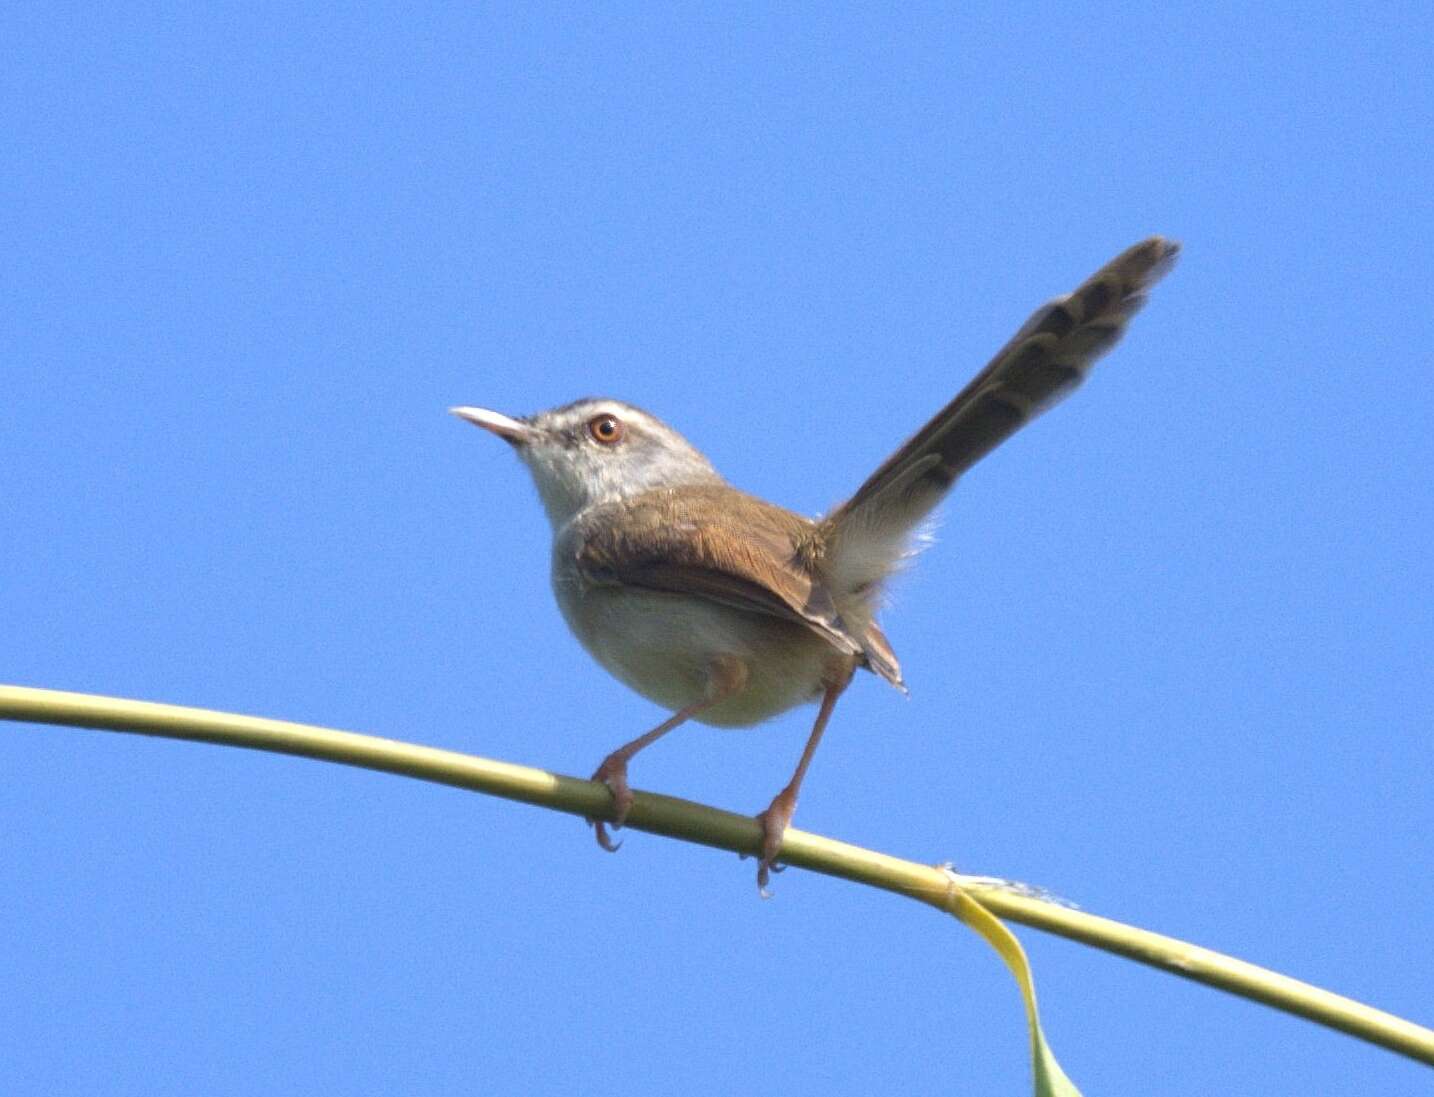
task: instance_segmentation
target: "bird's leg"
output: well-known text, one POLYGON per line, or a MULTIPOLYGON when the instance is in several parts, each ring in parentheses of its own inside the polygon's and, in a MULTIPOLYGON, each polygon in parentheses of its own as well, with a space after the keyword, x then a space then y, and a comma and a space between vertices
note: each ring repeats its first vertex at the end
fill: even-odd
POLYGON ((770 897, 767 887, 771 871, 782 870, 775 863, 786 830, 795 811, 800 787, 838 699, 849 683, 854 672, 854 665, 848 664, 828 678, 813 728, 791 780, 774 798, 768 808, 756 816, 763 829, 763 841, 757 879, 760 893, 765 899, 770 897))
MULTIPOLYGON (((633 756, 691 718, 737 693, 746 685, 747 665, 733 656, 717 656, 711 660, 703 699, 681 709, 656 727, 610 753, 598 767, 591 780, 605 784, 612 792, 614 802, 613 829, 621 829, 635 798, 627 783, 627 765, 633 756)), ((605 820, 587 819, 594 828, 598 845, 610 852, 615 852, 621 844, 610 839, 605 820)))
MULTIPOLYGON (((614 829, 621 829, 634 799, 627 781, 627 766, 631 757, 687 720, 711 703, 705 700, 681 709, 655 728, 610 753, 592 775, 591 780, 605 784, 612 792, 614 804, 612 824, 614 829)), ((607 833, 607 824, 604 820, 591 818, 586 821, 594 827, 597 843, 608 852, 616 852, 622 843, 613 841, 607 833)))

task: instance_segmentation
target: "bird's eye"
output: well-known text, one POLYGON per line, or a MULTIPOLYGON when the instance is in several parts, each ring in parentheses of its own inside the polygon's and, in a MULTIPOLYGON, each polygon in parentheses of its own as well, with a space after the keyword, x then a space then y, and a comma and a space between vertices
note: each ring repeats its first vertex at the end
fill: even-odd
POLYGON ((606 445, 612 445, 622 440, 625 430, 622 421, 612 414, 602 414, 592 418, 587 425, 588 432, 596 442, 606 445))

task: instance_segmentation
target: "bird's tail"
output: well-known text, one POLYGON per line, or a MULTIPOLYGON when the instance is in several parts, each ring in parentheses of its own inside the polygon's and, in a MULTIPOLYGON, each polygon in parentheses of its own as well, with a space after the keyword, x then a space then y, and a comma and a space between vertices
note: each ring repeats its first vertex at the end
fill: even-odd
POLYGON ((962 473, 1017 430, 1074 390, 1097 360, 1117 342, 1150 289, 1170 268, 1180 248, 1175 242, 1153 236, 1117 256, 1068 295, 1039 308, 998 354, 949 404, 879 467, 851 498, 825 519, 827 530, 824 570, 832 589, 854 594, 868 589, 886 579, 908 552, 911 533, 962 473))

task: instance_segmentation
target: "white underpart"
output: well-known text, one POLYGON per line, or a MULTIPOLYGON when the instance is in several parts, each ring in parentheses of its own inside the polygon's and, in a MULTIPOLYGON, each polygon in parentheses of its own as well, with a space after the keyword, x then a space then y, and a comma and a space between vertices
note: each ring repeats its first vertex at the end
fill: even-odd
POLYGON ((934 491, 913 498, 906 486, 916 482, 939 458, 933 454, 913 461, 877 495, 845 514, 835 532, 825 565, 834 589, 846 593, 878 588, 887 577, 904 567, 908 562, 932 543, 934 525, 930 513, 946 492, 934 491))
POLYGON ((844 524, 837 549, 829 559, 828 567, 832 587, 843 592, 879 589, 885 580, 904 569, 920 554, 934 544, 937 520, 934 516, 927 516, 913 528, 895 528, 880 521, 880 516, 873 515, 874 521, 852 521, 844 524))

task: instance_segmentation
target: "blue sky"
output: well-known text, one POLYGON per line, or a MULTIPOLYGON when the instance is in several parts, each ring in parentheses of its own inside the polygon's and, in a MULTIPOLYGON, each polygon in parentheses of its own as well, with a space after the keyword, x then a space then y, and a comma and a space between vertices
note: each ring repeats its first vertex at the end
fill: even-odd
MULTIPOLYGON (((1426 5, 1352 9, 1021 5, 990 12, 840 7, 378 8, 361 15, 291 5, 116 8, 45 4, 11 9, 4 18, 0 237, 5 244, 0 421, 0 680, 249 712, 401 737, 578 775, 663 715, 593 666, 564 629, 547 588, 548 529, 524 472, 502 445, 445 414, 460 402, 525 413, 595 392, 645 405, 688 434, 736 484, 807 513, 830 508, 963 383, 1037 305, 1152 231, 1183 240, 1182 262, 1083 391, 984 461, 947 502, 935 545, 897 586, 884 622, 913 688, 907 701, 866 675, 843 700, 807 783, 797 825, 903 856, 1034 882, 1104 914, 1232 953, 1431 1024, 1434 817, 1431 311, 1430 24, 1426 5)), ((611 857, 571 817, 311 761, 101 733, 0 726, 0 1071, 7 1094, 473 1093, 1024 1093, 1028 1082, 1019 1000, 999 962, 970 934, 907 902, 794 870, 760 903, 748 861, 636 833, 611 857)), ((1026 933, 1055 1050, 1086 1093, 1399 1094, 1428 1081, 1428 1070, 1316 1027, 1065 942, 1026 933)), ((755 812, 786 779, 808 728, 806 709, 754 730, 684 729, 637 760, 634 785, 755 812)))

